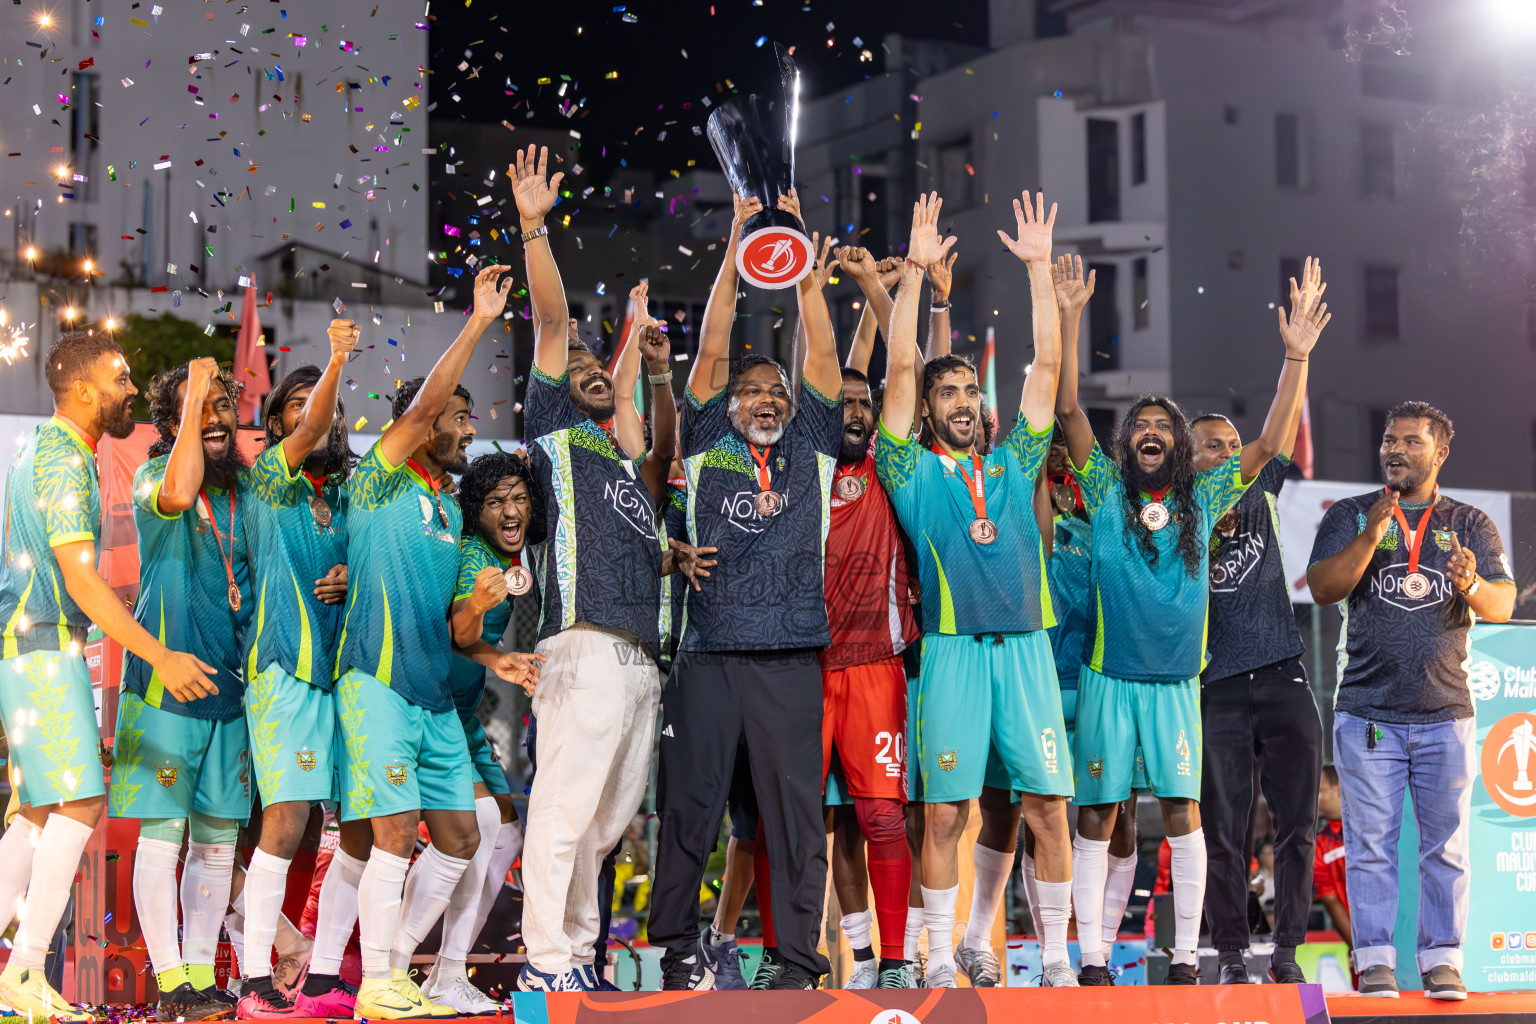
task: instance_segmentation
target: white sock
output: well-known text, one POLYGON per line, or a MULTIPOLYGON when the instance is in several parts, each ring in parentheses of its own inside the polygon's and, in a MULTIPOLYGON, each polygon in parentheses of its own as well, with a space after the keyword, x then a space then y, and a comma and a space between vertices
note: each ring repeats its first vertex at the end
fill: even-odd
POLYGON ((259 848, 252 853, 246 872, 245 886, 241 893, 245 905, 244 940, 239 956, 243 977, 247 979, 270 977, 274 942, 285 893, 290 861, 267 853, 259 848))
POLYGON ((312 943, 281 911, 278 915, 274 948, 278 957, 301 956, 312 943))
POLYGON ((1108 872, 1108 840, 1100 841, 1088 839, 1079 834, 1073 839, 1073 903, 1077 917, 1081 959, 1084 966, 1108 966, 1103 948, 1093 949, 1086 948, 1081 940, 1083 936, 1102 935, 1102 921, 1104 906, 1104 893, 1108 872))
POLYGON ((476 937, 481 933, 498 896, 505 883, 507 875, 523 849, 524 839, 520 826, 516 821, 499 825, 494 847, 487 867, 475 920, 474 933, 476 937))
POLYGON ((70 898, 74 878, 82 854, 95 829, 59 813, 51 813, 41 832, 33 856, 26 901, 26 913, 23 925, 18 930, 9 963, 12 967, 42 971, 58 925, 70 898))
POLYGON ((873 924, 873 914, 871 909, 842 916, 840 922, 840 930, 847 937, 851 950, 862 950, 871 948, 871 935, 873 924))
MULTIPOLYGON (((398 924, 409 860, 375 848, 371 852, 358 884, 358 906, 363 979, 390 979, 390 951, 398 924)), ((333 860, 331 871, 337 866, 333 860)))
POLYGON ((475 813, 480 835, 480 844, 454 888, 443 916, 442 940, 439 960, 464 962, 478 934, 475 928, 481 898, 485 888, 486 874, 500 827, 500 809, 494 798, 488 796, 475 799, 475 813))
POLYGON ((1034 858, 1026 852, 1021 857, 1021 879, 1028 903, 1035 935, 1038 941, 1043 942, 1044 927, 1039 910, 1040 899, 1037 887, 1036 866, 1034 858))
POLYGON ((910 962, 915 962, 920 954, 920 945, 921 937, 925 924, 925 911, 923 906, 914 907, 908 906, 904 943, 904 959, 910 962))
POLYGON ((224 929, 229 934, 235 962, 232 966, 232 976, 242 978, 246 977, 245 941, 244 937, 245 923, 245 892, 243 887, 241 892, 232 899, 229 911, 224 918, 224 929))
POLYGON ((939 890, 920 887, 924 905, 924 916, 929 938, 928 970, 931 974, 937 967, 944 966, 954 967, 953 940, 955 909, 959 888, 958 884, 947 889, 939 890))
POLYGON ((1042 963, 1047 965, 1068 962, 1067 941, 1068 924, 1071 916, 1071 882, 1046 882, 1037 880, 1036 885, 1040 900, 1041 944, 1042 963))
POLYGON ((1168 838, 1171 852, 1171 875, 1175 916, 1175 943, 1172 963, 1195 964, 1206 879, 1207 855, 1202 829, 1198 828, 1190 834, 1168 838))
POLYGON ((404 887, 404 899, 399 915, 389 960, 392 969, 408 970, 411 958, 420 942, 445 910, 457 884, 471 862, 445 855, 433 845, 429 845, 412 867, 404 887))
POLYGON ((134 906, 143 935, 148 956, 156 974, 172 970, 183 964, 178 935, 177 912, 177 872, 180 844, 139 836, 133 874, 134 906))
POLYGON ((459 979, 467 980, 466 961, 458 959, 452 959, 439 955, 430 973, 435 985, 440 988, 444 983, 459 979))
POLYGON ((214 966, 220 929, 229 905, 236 849, 233 845, 214 845, 189 842, 187 855, 183 867, 180 897, 183 927, 182 951, 185 964, 214 966))
POLYGON ((365 861, 352 857, 337 845, 322 882, 318 902, 314 941, 309 970, 312 974, 339 975, 341 961, 353 930, 359 919, 359 884, 365 869, 365 861))
POLYGON ((35 847, 41 835, 41 829, 19 813, 0 837, 0 931, 7 929, 20 910, 31 874, 35 847))
POLYGON ((978 843, 974 848, 973 859, 975 874, 972 905, 965 935, 962 944, 968 949, 992 951, 991 934, 996 915, 1001 902, 1012 866, 1013 852, 993 850, 978 843))
POLYGON ((1108 858, 1108 879, 1105 889, 1102 925, 1102 933, 1107 957, 1117 938, 1132 891, 1137 862, 1135 853, 1128 857, 1120 857, 1110 854, 1108 858))

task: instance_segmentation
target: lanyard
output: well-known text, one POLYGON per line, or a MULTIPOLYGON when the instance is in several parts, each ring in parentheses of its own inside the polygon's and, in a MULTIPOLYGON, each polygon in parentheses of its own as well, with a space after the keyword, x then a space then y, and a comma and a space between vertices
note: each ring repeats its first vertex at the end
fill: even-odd
POLYGON ((200 488, 199 497, 203 504, 215 537, 216 545, 226 568, 228 583, 233 590, 235 583, 232 566, 232 558, 234 551, 235 503, 235 494, 232 488, 229 494, 230 499, 231 543, 229 554, 225 554, 219 532, 205 488, 200 488))
POLYGON ((765 492, 771 489, 771 474, 767 466, 768 457, 772 449, 771 445, 761 450, 761 455, 757 446, 749 443, 749 448, 758 466, 757 477, 759 485, 761 491, 765 492))
POLYGON ((1410 537, 1410 550, 1408 566, 1408 573, 1416 573, 1418 569, 1420 552, 1427 522, 1438 499, 1438 486, 1433 491, 1431 502, 1420 518, 1417 527, 1410 533, 1405 517, 1398 503, 1393 503, 1393 514, 1405 537, 1410 537))
POLYGON ((936 447, 932 449, 939 457, 951 460, 966 480, 968 492, 972 501, 976 519, 987 520, 985 500, 983 460, 981 456, 973 452, 971 456, 972 464, 972 473, 967 473, 964 465, 952 456, 944 454, 936 447))
MULTIPOLYGON (((1163 498, 1171 488, 1171 484, 1159 490, 1155 491, 1147 491, 1141 492, 1153 502, 1161 503, 1163 498)), ((1076 486, 1074 480, 1074 488, 1076 486)))
POLYGON ((438 514, 444 527, 448 527, 448 519, 439 494, 440 485, 436 479, 430 474, 416 460, 407 458, 406 465, 421 477, 433 494, 438 514))
POLYGON ((308 480, 312 487, 316 496, 323 496, 323 488, 327 477, 323 474, 311 474, 305 469, 302 474, 308 480))

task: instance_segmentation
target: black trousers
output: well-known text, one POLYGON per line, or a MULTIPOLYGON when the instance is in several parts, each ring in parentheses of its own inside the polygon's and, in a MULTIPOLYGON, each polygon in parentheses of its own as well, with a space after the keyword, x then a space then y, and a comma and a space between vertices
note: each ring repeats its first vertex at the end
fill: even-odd
POLYGON ((1294 658, 1246 673, 1202 684, 1203 750, 1201 814, 1208 855, 1205 913, 1215 947, 1220 951, 1246 950, 1249 946, 1246 836, 1254 800, 1254 780, 1256 772, 1274 824, 1275 944, 1292 947, 1305 942, 1307 917, 1312 901, 1312 875, 1322 743, 1321 719, 1301 662, 1294 658))
POLYGON ((663 688, 657 800, 659 826, 648 932, 650 942, 682 956, 694 952, 700 928, 699 892, 708 859, 716 847, 741 743, 745 743, 770 866, 770 889, 775 929, 780 956, 819 977, 830 970, 826 959, 817 952, 827 869, 821 778, 822 679, 816 651, 796 650, 764 652, 680 653, 663 688))

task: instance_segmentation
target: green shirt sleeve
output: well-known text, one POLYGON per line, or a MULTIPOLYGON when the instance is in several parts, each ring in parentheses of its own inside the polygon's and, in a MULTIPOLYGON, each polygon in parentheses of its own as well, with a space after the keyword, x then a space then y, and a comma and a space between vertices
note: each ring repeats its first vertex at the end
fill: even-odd
POLYGON ((1196 475, 1195 490, 1197 503, 1204 508, 1213 521, 1223 515, 1236 505, 1253 481, 1243 483, 1241 467, 1241 452, 1237 452, 1224 463, 1203 471, 1196 475))
POLYGON ((95 540, 97 536, 91 514, 91 496, 94 490, 93 467, 75 444, 62 435, 42 439, 33 464, 33 487, 42 510, 45 535, 50 548, 83 540, 95 540))
POLYGON ((180 515, 166 515, 159 509, 158 498, 163 481, 169 455, 156 456, 145 463, 136 471, 133 486, 133 498, 137 507, 163 520, 176 520, 180 515))
POLYGON ((405 462, 392 466, 384 456, 379 441, 375 443, 359 462, 347 481, 349 504, 364 509, 374 509, 382 507, 392 501, 409 482, 409 476, 404 472, 405 462))
POLYGON ((494 564, 490 553, 484 545, 471 539, 461 543, 461 554, 453 602, 470 597, 474 590, 477 576, 485 568, 494 564))
POLYGON ((1102 506, 1121 479, 1120 469, 1095 440, 1087 463, 1076 475, 1086 512, 1091 516, 1102 506))
POLYGON ((1013 451, 1021 466, 1026 478, 1032 480, 1036 477, 1048 454, 1053 428, 1049 426, 1042 431, 1034 431, 1021 413, 1014 427, 1009 433, 1004 442, 1005 446, 1013 451))
POLYGON ((303 486, 299 470, 290 472, 283 448, 286 439, 277 444, 266 446, 248 472, 250 490, 254 498, 273 508, 291 507, 297 504, 302 496, 303 486))
POLYGON ((921 446, 912 438, 901 439, 888 431, 883 421, 878 421, 875 454, 876 473, 900 519, 910 533, 916 520, 919 503, 915 478, 922 451, 921 446))

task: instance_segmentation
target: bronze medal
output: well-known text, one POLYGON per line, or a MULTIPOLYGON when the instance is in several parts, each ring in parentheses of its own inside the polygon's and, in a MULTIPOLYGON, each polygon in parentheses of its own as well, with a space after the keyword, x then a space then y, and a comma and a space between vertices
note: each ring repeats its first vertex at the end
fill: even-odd
POLYGON ((237 583, 230 582, 228 588, 228 602, 231 610, 238 613, 240 611, 242 602, 240 591, 237 583))
POLYGON ((1217 531, 1224 537, 1231 537, 1235 532, 1239 524, 1239 512, 1234 508, 1223 515, 1216 524, 1217 531))
POLYGON ((1141 522, 1150 530, 1155 532, 1166 526, 1169 520, 1169 514, 1166 506, 1161 501, 1153 501, 1143 506, 1139 517, 1141 522))
POLYGON ((778 492, 771 490, 763 490, 753 497, 753 506, 760 517, 770 518, 779 514, 783 505, 783 497, 778 492))
POLYGON ((520 596, 529 592, 533 584, 533 576, 527 568, 519 564, 508 567, 504 574, 509 594, 520 596))
POLYGON ((1404 577, 1401 588, 1405 596, 1411 599, 1416 600, 1423 598, 1429 593, 1431 586, 1429 579, 1422 573, 1416 571, 1409 573, 1404 577))
POLYGON ((1210 566, 1210 580, 1213 585, 1222 585, 1227 581, 1228 573, 1224 565, 1219 563, 1215 563, 1210 566))
POLYGON ((1050 489, 1050 494, 1053 505, 1060 514, 1072 514, 1076 509, 1076 496, 1071 486, 1065 482, 1053 483, 1050 489))
POLYGON ((320 495, 316 494, 311 496, 309 503, 312 516, 317 527, 328 530, 332 521, 332 512, 327 502, 320 495))
POLYGON ((449 522, 444 506, 441 500, 440 494, 434 491, 434 498, 436 505, 436 509, 442 525, 444 528, 448 528, 449 522))
POLYGON ((985 518, 977 518, 969 525, 969 534, 972 540, 981 545, 990 545, 996 540, 998 533, 996 525, 992 520, 985 518))
POLYGON ((866 481, 862 475, 851 475, 838 478, 834 489, 837 497, 844 502, 852 502, 857 500, 864 494, 866 487, 866 481))

